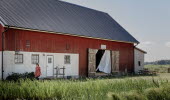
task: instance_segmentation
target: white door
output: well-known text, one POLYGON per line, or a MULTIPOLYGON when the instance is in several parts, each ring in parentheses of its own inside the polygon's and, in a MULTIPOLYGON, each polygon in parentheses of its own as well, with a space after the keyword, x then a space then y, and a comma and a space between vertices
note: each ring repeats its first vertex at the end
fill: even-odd
POLYGON ((53 69, 54 71, 53 67, 54 63, 53 64, 54 59, 53 61, 53 56, 47 56, 47 77, 49 77, 53 76, 53 69))

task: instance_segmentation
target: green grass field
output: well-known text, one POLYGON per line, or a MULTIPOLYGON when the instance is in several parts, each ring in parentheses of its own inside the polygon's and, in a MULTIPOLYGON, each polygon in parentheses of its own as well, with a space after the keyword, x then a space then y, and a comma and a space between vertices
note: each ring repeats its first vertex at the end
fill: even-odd
MULTIPOLYGON (((147 99, 147 97, 151 97, 155 95, 158 92, 167 91, 170 93, 170 74, 166 73, 162 73, 157 76, 142 76, 118 78, 106 79, 96 79, 74 80, 54 80, 48 81, 50 80, 40 81, 33 81, 29 80, 17 82, 18 83, 12 82, 0 82, 0 100, 4 99, 8 99, 12 100, 15 99, 19 100, 23 99, 32 100, 32 99, 37 100, 37 99, 42 100, 95 100, 106 100, 110 98, 112 100, 155 100, 151 98, 147 99), (133 99, 136 98, 138 99, 133 99)), ((155 99, 158 100, 162 100, 162 96, 163 97, 169 98, 169 99, 163 99, 166 100, 170 100, 170 97, 169 95, 166 97, 166 92, 165 93, 160 95, 159 99, 155 99)))
POLYGON ((147 68, 151 70, 156 70, 159 72, 157 76, 128 76, 117 78, 90 79, 70 80, 39 80, 41 81, 33 80, 35 81, 27 80, 21 80, 17 82, 6 81, 4 82, 0 81, 0 100, 108 100, 106 99, 115 100, 170 100, 170 73, 166 73, 168 68, 170 67, 170 65, 148 65, 144 67, 147 68))
POLYGON ((170 68, 170 65, 145 65, 145 68, 148 68, 150 70, 156 71, 160 73, 167 73, 168 72, 168 68, 170 68))

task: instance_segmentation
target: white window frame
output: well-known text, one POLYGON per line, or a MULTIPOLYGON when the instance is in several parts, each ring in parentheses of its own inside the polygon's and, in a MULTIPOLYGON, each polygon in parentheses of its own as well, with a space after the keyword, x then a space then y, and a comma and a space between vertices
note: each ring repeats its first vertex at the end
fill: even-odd
POLYGON ((24 59, 23 55, 24 56, 23 54, 15 54, 14 56, 14 60, 15 64, 23 64, 24 60, 23 57, 24 59), (21 58, 20 59, 20 57, 21 57, 21 58))
POLYGON ((64 64, 71 64, 71 56, 69 55, 65 55, 64 58, 64 64))
POLYGON ((32 54, 31 57, 31 62, 32 64, 36 64, 39 63, 39 54, 32 54), (35 57, 35 58, 34 59, 34 57, 35 57))

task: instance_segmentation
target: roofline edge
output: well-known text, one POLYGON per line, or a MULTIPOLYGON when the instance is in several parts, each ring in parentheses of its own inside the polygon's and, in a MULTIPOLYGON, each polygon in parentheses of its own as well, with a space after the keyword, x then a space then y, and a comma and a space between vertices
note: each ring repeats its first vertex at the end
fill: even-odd
POLYGON ((1 20, 0 21, 0 25, 2 25, 4 27, 5 26, 1 20))
MULTIPOLYGON (((35 29, 25 28, 13 26, 10 26, 10 28, 15 29, 24 30, 31 31, 40 32, 49 33, 58 34, 71 36, 80 37, 93 39, 104 40, 116 42, 126 43, 139 44, 135 42, 133 42, 122 41, 116 40, 106 39, 102 38, 98 38, 87 36, 80 35, 65 33, 60 32, 48 31, 35 29)), ((8 25, 5 25, 5 27, 8 27, 8 25)))
POLYGON ((6 24, 7 25, 6 21, 0 16, 0 24, 3 25, 4 28, 6 24))
POLYGON ((145 54, 147 54, 147 52, 137 47, 135 47, 135 49, 144 53, 145 54))
POLYGON ((131 34, 130 33, 130 32, 126 30, 123 26, 118 23, 109 13, 105 12, 109 17, 113 20, 125 31, 138 42, 135 43, 139 44, 140 42, 131 34))

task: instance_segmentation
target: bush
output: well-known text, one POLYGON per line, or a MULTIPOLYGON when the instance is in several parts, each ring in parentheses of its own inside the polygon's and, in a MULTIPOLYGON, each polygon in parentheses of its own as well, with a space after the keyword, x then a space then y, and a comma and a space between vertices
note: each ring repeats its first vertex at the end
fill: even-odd
POLYGON ((149 100, 167 100, 165 99, 164 98, 164 97, 162 93, 162 88, 149 88, 151 89, 146 89, 145 94, 148 99, 149 100))
POLYGON ((111 100, 121 100, 121 99, 117 94, 109 92, 108 95, 108 99, 111 100))
POLYGON ((136 92, 132 92, 130 93, 125 95, 125 100, 146 100, 145 96, 140 94, 136 92))
POLYGON ((169 85, 164 87, 163 86, 162 94, 164 98, 164 100, 170 100, 170 94, 169 96, 170 92, 170 86, 169 85))
POLYGON ((33 80, 34 78, 34 72, 29 73, 27 72, 22 74, 18 73, 13 73, 6 78, 6 80, 11 81, 18 81, 20 79, 29 79, 33 80))

